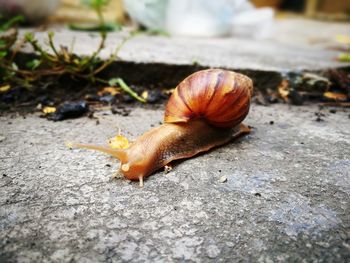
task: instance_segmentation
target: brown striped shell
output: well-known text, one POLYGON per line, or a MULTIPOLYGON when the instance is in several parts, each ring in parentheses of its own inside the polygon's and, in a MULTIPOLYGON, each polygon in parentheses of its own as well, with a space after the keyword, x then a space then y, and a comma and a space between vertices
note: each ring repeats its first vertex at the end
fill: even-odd
POLYGON ((249 111, 251 97, 253 89, 253 84, 251 79, 242 74, 226 70, 216 69, 209 69, 196 72, 185 79, 178 85, 168 102, 165 110, 164 121, 168 123, 173 123, 188 122, 193 119, 203 119, 214 126, 223 128, 236 126, 245 118, 249 111))

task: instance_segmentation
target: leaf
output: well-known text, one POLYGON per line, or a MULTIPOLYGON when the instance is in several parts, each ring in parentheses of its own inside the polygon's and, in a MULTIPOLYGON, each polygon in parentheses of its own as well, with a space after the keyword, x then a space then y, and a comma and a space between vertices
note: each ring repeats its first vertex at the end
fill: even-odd
POLYGON ((7 51, 1 51, 0 49, 0 58, 2 58, 6 57, 7 53, 7 51))
POLYGON ((336 101, 346 101, 348 98, 346 94, 335 92, 325 92, 323 95, 325 98, 336 101))
POLYGON ((81 3, 91 8, 95 9, 100 8, 106 5, 111 1, 109 0, 81 0, 81 3))
POLYGON ((104 88, 96 94, 99 94, 97 95, 102 96, 107 93, 113 96, 120 93, 119 88, 113 87, 106 87, 104 88))
POLYGON ((48 32, 48 37, 51 38, 53 38, 55 36, 55 32, 51 31, 48 32))
POLYGON ((26 33, 25 33, 24 37, 26 41, 31 42, 35 40, 34 37, 33 33, 32 32, 28 32, 26 33))
POLYGON ((16 24, 20 22, 23 22, 24 21, 24 17, 20 15, 16 16, 15 16, 10 19, 4 23, 5 24, 0 25, 0 31, 5 31, 7 30, 16 24))
POLYGON ((70 62, 71 57, 71 53, 70 55, 68 48, 66 46, 62 46, 61 44, 60 49, 61 53, 65 61, 66 62, 70 62))
POLYGON ((134 91, 120 78, 113 78, 109 80, 109 83, 111 86, 115 86, 117 84, 127 93, 132 97, 141 102, 145 103, 146 101, 145 99, 141 97, 134 91))
POLYGON ((290 101, 289 100, 288 97, 290 93, 289 86, 289 85, 288 81, 284 79, 283 81, 282 79, 282 81, 278 87, 278 92, 281 98, 286 102, 290 101))
POLYGON ((147 90, 146 90, 142 92, 141 97, 145 99, 146 101, 148 97, 148 95, 149 95, 147 90))
POLYGON ((19 69, 16 63, 14 61, 11 65, 13 70, 18 70, 19 69))
POLYGON ((7 47, 7 43, 4 39, 0 39, 0 49, 3 49, 7 47))
POLYGON ((42 110, 42 111, 44 114, 48 114, 56 112, 56 107, 52 107, 46 106, 48 107, 44 107, 42 110))
POLYGON ((10 85, 3 85, 5 86, 1 86, 0 89, 0 93, 4 93, 8 91, 11 87, 10 85))
POLYGON ((41 62, 41 61, 37 59, 33 59, 33 60, 27 62, 26 65, 28 68, 34 70, 40 66, 41 62))
POLYGON ((129 148, 130 145, 128 139, 120 134, 108 140, 108 145, 109 143, 110 148, 115 149, 125 149, 129 148))
POLYGON ((108 32, 115 31, 119 31, 123 28, 122 27, 119 23, 114 22, 116 23, 112 23, 94 24, 87 23, 75 24, 69 24, 69 29, 79 31, 104 31, 108 32))
POLYGON ((339 54, 337 57, 337 60, 343 62, 350 62, 350 53, 341 53, 343 54, 339 54))

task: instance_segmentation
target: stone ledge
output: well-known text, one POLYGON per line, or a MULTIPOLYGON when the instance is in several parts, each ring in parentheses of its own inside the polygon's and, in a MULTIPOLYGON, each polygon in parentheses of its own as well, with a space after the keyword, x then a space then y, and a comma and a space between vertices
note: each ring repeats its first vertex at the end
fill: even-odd
MULTIPOLYGON (((256 40, 240 38, 217 38, 213 39, 203 38, 188 38, 157 36, 138 35, 127 41, 118 54, 120 60, 128 62, 150 64, 158 63, 168 65, 178 65, 187 66, 200 65, 204 67, 214 67, 227 68, 235 70, 272 71, 280 72, 305 70, 310 71, 316 71, 333 68, 348 67, 350 63, 339 62, 335 59, 339 52, 328 48, 335 44, 334 37, 338 34, 350 34, 350 30, 345 24, 329 23, 305 20, 277 20, 275 36, 270 39, 262 40, 256 40)), ((64 29, 56 29, 55 42, 57 46, 61 45, 70 46, 74 43, 74 52, 78 55, 92 55, 99 43, 99 36, 95 33, 77 32, 64 29)), ((121 32, 109 34, 105 47, 99 56, 105 60, 128 35, 128 29, 121 32)), ((47 37, 47 32, 36 32, 36 36, 40 43, 45 45, 47 37)), ((32 52, 27 47, 24 52, 32 52)))

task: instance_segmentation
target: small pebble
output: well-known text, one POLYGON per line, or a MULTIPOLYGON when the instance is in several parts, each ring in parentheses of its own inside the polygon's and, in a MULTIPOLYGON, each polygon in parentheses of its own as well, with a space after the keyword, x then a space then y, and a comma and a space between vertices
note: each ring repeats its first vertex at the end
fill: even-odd
POLYGON ((219 248, 215 245, 209 245, 206 250, 207 254, 208 257, 212 259, 213 259, 220 255, 220 251, 221 252, 219 248))
POLYGON ((89 106, 86 101, 67 101, 58 106, 56 111, 51 115, 47 115, 47 118, 54 121, 61 121, 67 119, 80 117, 89 111, 89 106))
POLYGON ((4 141, 6 138, 5 136, 0 135, 0 142, 4 141))
POLYGON ((164 167, 164 171, 165 173, 169 173, 172 169, 172 166, 168 165, 165 165, 164 167))
POLYGON ((323 117, 325 117, 325 114, 321 112, 315 112, 315 116, 317 116, 316 121, 319 122, 324 121, 323 117))
POLYGON ((219 179, 220 184, 221 183, 223 183, 227 182, 227 177, 225 176, 221 176, 219 179))

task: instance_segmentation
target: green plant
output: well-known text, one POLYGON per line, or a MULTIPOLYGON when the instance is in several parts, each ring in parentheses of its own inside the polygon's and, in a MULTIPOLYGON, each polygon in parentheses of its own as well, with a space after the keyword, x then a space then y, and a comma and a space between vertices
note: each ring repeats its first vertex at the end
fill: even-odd
MULTIPOLYGON (((16 16, 15 16, 6 21, 3 22, 5 23, 0 24, 0 32, 3 32, 11 28, 19 23, 24 21, 24 17, 20 15, 16 16)), ((0 19, 2 19, 3 18, 1 14, 0 15, 0 19)))
MULTIPOLYGON (((104 46, 105 38, 102 38, 99 46, 96 51, 89 56, 78 56, 74 54, 72 50, 68 50, 64 45, 57 49, 54 43, 54 33, 49 31, 48 35, 49 51, 46 51, 39 43, 32 33, 28 32, 24 37, 26 42, 29 43, 36 53, 37 57, 27 62, 25 68, 18 68, 10 59, 2 59, 0 62, 0 67, 6 69, 7 73, 12 73, 6 75, 11 76, 12 82, 16 82, 28 87, 31 87, 33 83, 40 80, 46 76, 54 76, 59 77, 62 75, 67 75, 72 78, 77 79, 85 79, 92 83, 99 82, 103 83, 104 81, 96 77, 97 75, 115 60, 120 49, 129 38, 125 38, 118 46, 113 54, 105 61, 101 60, 98 56, 104 46)), ((0 56, 6 57, 7 54, 0 53, 0 56)), ((4 80, 9 80, 6 76, 4 80)))
POLYGON ((103 8, 104 8, 109 4, 110 0, 81 0, 81 3, 86 6, 90 8, 96 12, 99 21, 98 25, 84 24, 71 24, 70 23, 69 28, 73 30, 92 31, 103 31, 101 32, 117 31, 121 29, 121 25, 115 22, 114 23, 110 23, 106 22, 103 16, 103 8))
MULTIPOLYGON (((8 54, 8 50, 12 47, 15 42, 17 38, 17 30, 14 26, 18 24, 20 22, 24 21, 24 18, 21 16, 16 16, 0 24, 0 58, 4 57, 8 54)), ((0 16, 0 20, 2 18, 1 14, 0 16)))
POLYGON ((38 82, 43 82, 47 77, 59 79, 63 75, 75 80, 86 80, 91 83, 98 83, 110 85, 114 85, 118 84, 122 90, 141 102, 145 102, 145 100, 137 95, 121 78, 109 81, 99 78, 98 74, 116 60, 118 52, 124 44, 132 35, 125 38, 117 47, 107 60, 103 61, 98 57, 104 47, 107 35, 103 17, 102 12, 102 8, 109 0, 85 0, 86 3, 97 12, 100 20, 100 31, 101 39, 98 48, 89 56, 76 56, 73 51, 64 46, 57 47, 54 43, 54 32, 48 32, 48 50, 42 47, 38 40, 35 37, 33 33, 29 32, 24 35, 24 42, 29 44, 34 50, 36 57, 28 61, 20 67, 15 62, 15 58, 18 48, 13 48, 14 44, 17 40, 17 30, 14 26, 23 19, 19 17, 11 19, 0 26, 0 32, 9 33, 0 35, 0 80, 1 78, 0 86, 8 86, 20 85, 24 87, 31 88, 36 87, 38 82))
POLYGON ((16 27, 18 23, 19 23, 25 20, 22 16, 16 16, 4 21, 2 16, 0 14, 0 20, 4 22, 0 23, 0 76, 3 82, 5 82, 9 79, 13 77, 14 75, 13 71, 8 69, 17 68, 17 65, 13 61, 14 56, 14 52, 11 50, 17 39, 18 32, 16 27))
POLYGON ((134 91, 120 78, 113 78, 108 81, 109 85, 114 86, 117 84, 118 84, 123 91, 127 93, 133 98, 143 103, 147 102, 146 101, 145 99, 141 97, 134 91))
POLYGON ((97 14, 101 25, 104 25, 105 23, 102 11, 103 11, 103 7, 107 5, 110 1, 108 0, 82 0, 82 3, 94 10, 95 10, 97 14))

